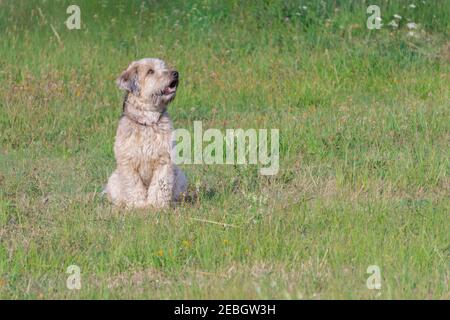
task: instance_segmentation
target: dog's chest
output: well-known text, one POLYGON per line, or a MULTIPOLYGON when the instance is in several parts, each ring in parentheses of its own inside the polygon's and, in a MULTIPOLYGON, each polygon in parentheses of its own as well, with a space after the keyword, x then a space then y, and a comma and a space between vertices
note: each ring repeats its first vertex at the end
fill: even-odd
POLYGON ((134 133, 132 138, 134 141, 133 145, 134 145, 136 156, 145 162, 147 161, 158 160, 165 157, 169 156, 171 143, 171 139, 170 132, 159 127, 155 125, 156 126, 141 126, 137 128, 134 133))
POLYGON ((144 130, 141 134, 140 140, 137 136, 137 149, 136 151, 138 155, 136 159, 140 162, 137 164, 139 173, 144 183, 148 185, 149 184, 154 171, 157 166, 170 162, 170 135, 165 132, 157 130, 152 132, 151 130, 144 130))
POLYGON ((116 139, 115 150, 118 162, 125 162, 140 174, 145 183, 150 179, 156 166, 159 166, 170 162, 170 155, 172 143, 171 130, 170 124, 156 124, 147 126, 139 125, 127 121, 120 124, 124 127, 119 128, 116 139))

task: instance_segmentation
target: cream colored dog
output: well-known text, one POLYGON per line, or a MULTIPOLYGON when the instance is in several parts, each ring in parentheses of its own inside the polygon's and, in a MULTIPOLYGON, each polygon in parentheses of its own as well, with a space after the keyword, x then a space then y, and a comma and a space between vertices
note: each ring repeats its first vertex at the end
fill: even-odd
POLYGON ((182 172, 173 162, 171 157, 173 128, 167 112, 167 106, 175 97, 179 79, 178 72, 167 67, 164 61, 151 58, 146 58, 131 63, 117 80, 117 86, 127 91, 123 105, 123 114, 119 122, 115 140, 114 149, 117 167, 109 179, 105 190, 109 198, 114 204, 131 208, 143 208, 150 207, 163 208, 180 199, 185 194, 187 185, 185 176, 182 172))

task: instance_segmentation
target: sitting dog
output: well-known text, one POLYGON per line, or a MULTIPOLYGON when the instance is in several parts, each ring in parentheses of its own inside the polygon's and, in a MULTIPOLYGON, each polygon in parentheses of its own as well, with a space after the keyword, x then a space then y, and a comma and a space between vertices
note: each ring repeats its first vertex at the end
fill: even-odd
POLYGON ((108 197, 115 205, 124 206, 128 208, 144 208, 148 207, 163 208, 183 198, 187 187, 185 175, 173 162, 171 154, 173 144, 172 137, 173 128, 167 112, 167 106, 175 97, 179 81, 179 73, 175 70, 168 68, 163 60, 151 58, 146 58, 131 63, 117 80, 118 87, 127 91, 123 104, 123 113, 120 119, 115 139, 114 150, 117 167, 109 179, 105 190, 108 197))

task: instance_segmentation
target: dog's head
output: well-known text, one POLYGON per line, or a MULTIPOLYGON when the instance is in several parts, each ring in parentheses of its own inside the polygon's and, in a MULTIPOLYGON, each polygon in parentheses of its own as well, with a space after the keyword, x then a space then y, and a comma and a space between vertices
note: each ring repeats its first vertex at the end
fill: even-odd
POLYGON ((119 88, 123 89, 136 96, 144 99, 149 102, 155 107, 160 108, 165 106, 174 99, 179 81, 179 75, 177 71, 168 67, 163 60, 152 58, 145 58, 137 61, 133 61, 123 73, 119 77, 116 82, 119 88))

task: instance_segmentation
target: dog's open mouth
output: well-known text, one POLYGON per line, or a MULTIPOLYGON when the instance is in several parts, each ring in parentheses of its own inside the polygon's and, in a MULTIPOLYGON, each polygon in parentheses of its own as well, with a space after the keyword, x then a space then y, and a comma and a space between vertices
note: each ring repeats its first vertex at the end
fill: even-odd
POLYGON ((162 95, 171 95, 175 93, 178 85, 178 80, 174 79, 176 80, 172 80, 172 82, 167 87, 162 90, 162 95))

